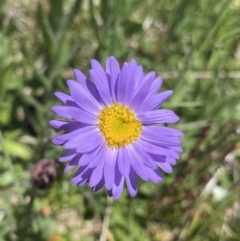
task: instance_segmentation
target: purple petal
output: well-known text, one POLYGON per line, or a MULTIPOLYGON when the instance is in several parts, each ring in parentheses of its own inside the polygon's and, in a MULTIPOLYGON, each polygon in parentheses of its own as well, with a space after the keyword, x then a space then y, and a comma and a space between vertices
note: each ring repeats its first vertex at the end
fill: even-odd
POLYGON ((155 133, 159 135, 174 136, 183 136, 183 133, 180 131, 176 129, 170 127, 158 126, 145 126, 144 129, 145 130, 150 134, 154 134, 155 133))
POLYGON ((152 128, 144 127, 142 133, 141 138, 146 141, 156 145, 165 146, 172 146, 181 145, 181 139, 178 137, 174 137, 166 135, 160 135, 159 133, 155 132, 154 132, 150 129, 152 128))
POLYGON ((103 140, 102 136, 98 135, 96 137, 92 137, 90 138, 86 141, 81 143, 77 149, 77 152, 82 153, 90 152, 95 149, 102 145, 104 142, 104 138, 103 140))
POLYGON ((83 137, 86 135, 88 135, 91 131, 91 135, 92 133, 93 135, 98 132, 97 128, 94 126, 87 126, 82 128, 81 128, 73 131, 67 134, 64 134, 56 137, 56 139, 61 140, 67 141, 78 137, 80 136, 83 137))
POLYGON ((152 169, 156 169, 157 167, 154 161, 151 160, 153 159, 150 159, 148 154, 143 150, 140 148, 139 147, 137 144, 134 143, 132 144, 137 151, 138 153, 141 157, 141 159, 145 166, 146 166, 152 169))
POLYGON ((51 120, 50 122, 49 120, 49 125, 52 126, 52 127, 57 129, 61 129, 62 126, 69 123, 70 122, 66 122, 57 120, 51 120))
POLYGON ((94 82, 98 92, 103 101, 106 105, 110 105, 112 102, 112 97, 109 89, 107 77, 105 72, 100 64, 95 60, 91 60, 92 71, 91 69, 90 71, 90 75, 93 81, 94 82))
POLYGON ((64 93, 60 92, 56 92, 54 93, 57 98, 62 102, 65 104, 70 101, 70 102, 74 102, 72 97, 64 93))
POLYGON ((138 148, 141 148, 147 152, 150 153, 158 155, 167 156, 172 157, 178 159, 179 157, 179 155, 174 151, 166 148, 160 147, 145 141, 141 139, 134 143, 140 147, 138 148))
POLYGON ((144 76, 143 67, 140 65, 138 65, 136 69, 135 80, 135 89, 137 88, 144 78, 144 76))
POLYGON ((172 169, 171 165, 167 162, 156 162, 156 163, 161 169, 167 173, 170 173, 168 174, 172 173, 172 169))
POLYGON ((151 83, 153 80, 155 76, 155 73, 153 72, 149 72, 151 73, 148 73, 136 88, 133 95, 134 96, 131 102, 130 107, 134 110, 136 111, 139 107, 141 103, 145 100, 148 94, 148 93, 151 83))
MULTIPOLYGON (((99 149, 102 147, 99 147, 95 149, 88 153, 85 153, 83 154, 81 159, 79 163, 80 166, 84 166, 87 165, 95 159, 99 152, 99 149)), ((91 166, 93 167, 97 166, 95 165, 91 166)))
POLYGON ((130 159, 128 151, 123 147, 118 150, 118 155, 117 160, 119 169, 121 174, 125 177, 127 177, 129 175, 130 169, 130 161, 129 161, 130 159))
POLYGON ((147 98, 146 98, 143 104, 138 108, 138 112, 141 112, 150 111, 154 109, 158 109, 167 98, 173 94, 173 92, 174 91, 170 90, 151 96, 153 97, 147 98))
POLYGON ((125 147, 126 149, 129 153, 129 158, 130 156, 129 162, 130 160, 131 165, 135 171, 142 179, 146 181, 148 180, 148 176, 146 172, 145 171, 145 166, 142 160, 142 158, 137 151, 137 150, 136 146, 132 145, 133 146, 125 147))
POLYGON ((117 154, 117 150, 109 148, 108 148, 106 152, 106 154, 104 160, 105 160, 104 167, 104 177, 106 188, 107 190, 111 190, 113 186, 115 174, 115 169, 117 154))
POLYGON ((86 94, 90 97, 88 98, 92 98, 92 95, 99 103, 103 103, 100 100, 100 98, 95 86, 94 85, 90 80, 88 80, 86 76, 79 70, 75 69, 74 72, 75 75, 78 82, 81 86, 84 90, 85 88, 85 96, 86 94))
POLYGON ((76 184, 82 180, 82 174, 88 170, 88 167, 86 166, 82 167, 80 167, 75 173, 71 181, 71 184, 75 185, 76 184))
POLYGON ((169 148, 177 152, 182 153, 183 151, 183 149, 179 146, 170 146, 169 148))
POLYGON ((111 80, 113 81, 117 81, 116 80, 120 72, 120 68, 118 62, 115 58, 116 57, 111 56, 106 59, 106 73, 107 73, 111 76, 111 80))
POLYGON ((60 140, 56 137, 52 139, 52 143, 55 145, 61 145, 65 144, 66 141, 64 140, 60 140))
POLYGON ((112 190, 113 198, 116 200, 118 200, 120 197, 122 193, 123 189, 124 181, 124 177, 122 176, 118 167, 118 165, 115 165, 115 177, 113 186, 112 190))
POLYGON ((155 72, 153 71, 152 71, 148 73, 139 84, 136 88, 135 91, 134 95, 135 94, 137 94, 140 89, 147 84, 151 86, 151 85, 153 81, 155 76, 155 72))
POLYGON ((74 69, 74 74, 79 84, 83 85, 81 86, 86 86, 86 82, 87 78, 80 70, 76 69, 74 69))
POLYGON ((117 186, 114 185, 112 192, 113 192, 113 196, 114 200, 118 200, 120 197, 122 193, 124 185, 124 177, 122 176, 121 175, 120 184, 117 186))
POLYGON ((69 149, 71 150, 67 150, 59 159, 59 162, 65 162, 70 160, 74 158, 77 154, 76 149, 69 149))
POLYGON ((138 114, 137 117, 142 123, 146 125, 150 124, 163 123, 174 123, 178 121, 179 119, 179 118, 173 111, 169 110, 166 110, 163 109, 159 110, 155 110, 142 113, 138 114))
POLYGON ((108 190, 106 190, 109 197, 112 197, 113 196, 112 189, 108 190))
MULTIPOLYGON (((82 134, 66 142, 67 143, 63 146, 67 149, 81 148, 82 145, 86 145, 91 146, 94 140, 97 140, 100 144, 102 139, 96 128, 95 128, 90 131, 83 132, 82 134)), ((92 148, 90 151, 93 150, 92 148)))
MULTIPOLYGON (((181 147, 177 145, 167 145, 156 143, 159 141, 148 141, 151 143, 155 145, 160 147, 167 148, 175 152, 176 153, 181 152, 181 150, 179 149, 182 149, 178 147, 181 147)), ((178 153, 177 155, 179 156, 178 153)), ((171 137, 170 139, 172 139, 171 137)))
POLYGON ((115 101, 116 101, 115 91, 116 81, 120 72, 120 68, 118 63, 116 59, 112 56, 110 57, 108 57, 106 61, 106 73, 109 74, 110 78, 110 87, 112 96, 115 101))
POLYGON ((104 180, 104 178, 102 178, 98 184, 96 186, 92 187, 92 191, 95 192, 102 188, 105 183, 104 180))
POLYGON ((102 146, 98 146, 97 151, 94 153, 96 154, 93 158, 89 165, 89 167, 94 168, 100 164, 103 159, 105 160, 106 152, 106 148, 104 144, 100 145, 102 146))
POLYGON ((134 93, 135 81, 135 74, 137 66, 135 59, 129 63, 124 63, 123 67, 119 75, 119 77, 117 80, 117 101, 126 105, 129 105, 132 99, 133 91, 134 93))
POLYGON ((71 114, 72 118, 73 118, 78 121, 81 122, 88 124, 97 124, 98 121, 96 115, 94 115, 90 113, 80 109, 80 108, 73 107, 69 107, 69 113, 71 114))
POLYGON ((71 170, 77 166, 78 166, 79 158, 80 160, 81 155, 78 155, 78 156, 73 159, 73 160, 69 162, 69 164, 65 167, 64 172, 67 172, 71 170))
POLYGON ((54 128, 63 130, 68 131, 73 131, 80 128, 87 126, 86 124, 73 121, 64 122, 64 121, 55 120, 51 120, 50 122, 49 120, 49 125, 53 127, 54 128))
POLYGON ((106 73, 101 65, 97 60, 93 59, 91 59, 90 63, 91 61, 91 64, 92 70, 97 73, 101 78, 102 76, 102 80, 105 85, 107 82, 106 73))
POLYGON ((148 173, 149 179, 149 180, 155 184, 156 184, 162 181, 163 179, 162 175, 161 174, 158 169, 154 169, 154 170, 150 168, 146 167, 146 172, 148 173))
POLYGON ((152 160, 155 161, 155 162, 161 169, 167 173, 172 173, 172 169, 171 165, 167 162, 166 158, 165 158, 162 156, 154 155, 150 154, 149 157, 154 159, 152 160))
POLYGON ((166 160, 169 164, 174 165, 176 165, 176 159, 169 157, 167 157, 166 160))
POLYGON ((127 77, 129 64, 125 62, 122 68, 118 78, 117 77, 116 84, 116 96, 117 102, 120 102, 121 103, 123 99, 124 93, 124 82, 126 81, 127 77))
POLYGON ((150 158, 155 162, 166 162, 166 157, 164 156, 159 155, 155 154, 149 153, 150 158))
POLYGON ((84 186, 88 181, 90 179, 87 178, 85 179, 84 179, 77 183, 77 186, 80 187, 84 186))
POLYGON ((161 88, 162 82, 162 77, 157 77, 152 83, 152 84, 149 91, 148 96, 147 98, 152 96, 156 94, 159 90, 161 88))
POLYGON ((91 174, 93 170, 93 169, 88 168, 88 166, 83 166, 79 168, 74 175, 71 181, 72 184, 75 185, 87 179, 88 180, 91 175, 91 174))
POLYGON ((136 173, 132 167, 131 166, 129 176, 127 177, 126 178, 127 187, 129 192, 130 196, 134 197, 136 195, 138 188, 137 180, 137 176, 136 173))
POLYGON ((82 137, 87 135, 87 136, 91 134, 94 135, 97 133, 99 133, 99 131, 97 127, 92 125, 87 125, 81 128, 79 128, 69 133, 59 136, 58 138, 64 140, 70 140, 76 138, 80 136, 82 136, 82 137))
POLYGON ((69 108, 71 107, 63 106, 56 106, 52 107, 53 114, 54 113, 59 116, 64 118, 71 119, 72 119, 72 117, 69 112, 69 108))
POLYGON ((70 80, 66 82, 68 83, 68 85, 70 88, 71 95, 76 103, 77 103, 79 107, 88 112, 95 114, 97 114, 101 106, 91 94, 90 92, 83 89, 80 84, 75 81, 70 80))
POLYGON ((103 170, 104 164, 104 160, 102 159, 98 166, 94 169, 90 178, 89 182, 89 186, 92 187, 96 186, 101 180, 103 176, 103 170))

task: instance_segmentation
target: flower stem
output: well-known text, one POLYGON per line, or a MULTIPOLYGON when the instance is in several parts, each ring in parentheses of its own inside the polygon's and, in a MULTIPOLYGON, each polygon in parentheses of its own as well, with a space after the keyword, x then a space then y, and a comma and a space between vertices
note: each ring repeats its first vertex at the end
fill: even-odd
POLYGON ((110 218, 112 210, 112 208, 113 198, 108 196, 107 197, 107 206, 106 206, 104 218, 102 228, 100 239, 100 241, 106 241, 107 232, 109 228, 110 218))

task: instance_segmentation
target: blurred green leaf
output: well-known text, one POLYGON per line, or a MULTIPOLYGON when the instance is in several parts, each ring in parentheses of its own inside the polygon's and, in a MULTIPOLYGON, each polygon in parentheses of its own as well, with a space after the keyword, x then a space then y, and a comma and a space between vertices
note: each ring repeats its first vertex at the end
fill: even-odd
POLYGON ((0 184, 1 188, 5 188, 10 185, 14 182, 13 177, 11 173, 11 172, 6 171, 6 172, 1 175, 0 178, 0 184))
MULTIPOLYGON (((16 141, 9 139, 5 139, 5 145, 8 152, 11 156, 17 157, 22 159, 23 160, 29 160, 31 156, 31 152, 30 148, 26 145, 22 143, 18 142, 20 141, 16 141)), ((0 146, 0 151, 3 151, 2 146, 0 146)))
POLYGON ((44 40, 46 44, 45 47, 47 51, 47 56, 49 59, 50 61, 51 57, 52 56, 53 56, 56 51, 56 39, 51 26, 49 22, 47 14, 44 11, 41 3, 38 4, 37 13, 37 18, 39 26, 43 36, 44 40))

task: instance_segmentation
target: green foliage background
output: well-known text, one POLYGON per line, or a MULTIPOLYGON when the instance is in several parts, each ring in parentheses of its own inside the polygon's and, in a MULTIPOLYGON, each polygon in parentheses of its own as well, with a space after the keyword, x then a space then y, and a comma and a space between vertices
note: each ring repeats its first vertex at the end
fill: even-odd
POLYGON ((240 78, 240 0, 97 0, 18 0, 0 0, 0 7, 0 201, 0 241, 32 241, 99 240, 103 220, 110 218, 109 229, 106 234, 106 239, 110 241, 139 241, 158 240, 169 241, 186 240, 197 241, 201 240, 218 241, 240 240, 239 140, 240 78), (48 190, 40 191, 31 183, 31 169, 40 159, 47 158, 57 161, 63 150, 52 145, 50 140, 57 134, 48 125, 48 121, 54 117, 50 108, 58 102, 53 93, 59 91, 67 92, 65 80, 73 78, 72 68, 78 68, 87 74, 90 58, 97 58, 103 65, 108 55, 114 55, 121 63, 134 58, 143 65, 146 72, 153 70, 164 77, 163 89, 174 89, 174 94, 163 107, 173 109, 181 118, 180 122, 173 126, 182 130, 185 134, 183 141, 184 152, 171 175, 164 174, 164 182, 156 185, 139 181, 139 192, 135 199, 130 198, 125 190, 120 200, 111 204, 107 199, 105 189, 93 194, 87 186, 80 189, 70 185, 70 179, 74 172, 63 175, 63 164, 59 165, 59 177, 48 190), (109 210, 113 213, 108 215, 109 210))

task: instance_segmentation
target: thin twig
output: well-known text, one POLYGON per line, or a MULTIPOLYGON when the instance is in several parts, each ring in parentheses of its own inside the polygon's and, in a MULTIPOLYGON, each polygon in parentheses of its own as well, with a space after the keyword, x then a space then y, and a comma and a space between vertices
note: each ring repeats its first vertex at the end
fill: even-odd
POLYGON ((106 206, 104 218, 102 228, 100 239, 100 241, 106 241, 107 233, 107 232, 109 228, 110 218, 112 210, 112 206, 113 198, 108 196, 107 199, 107 206, 106 206))
POLYGON ((220 177, 225 170, 225 167, 224 166, 220 166, 216 171, 212 177, 208 182, 201 193, 200 196, 203 198, 207 197, 210 193, 212 193, 217 184, 218 181, 220 177))

